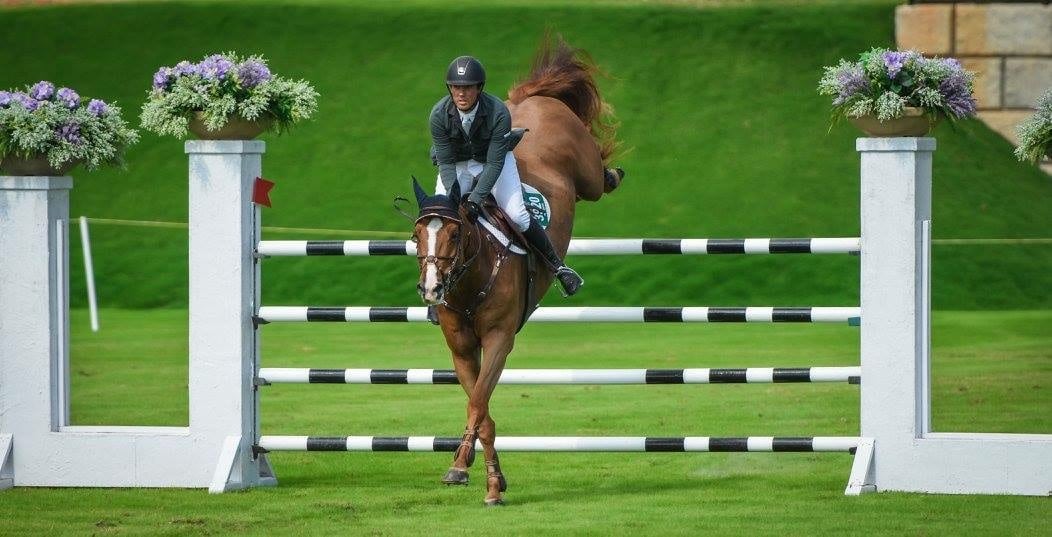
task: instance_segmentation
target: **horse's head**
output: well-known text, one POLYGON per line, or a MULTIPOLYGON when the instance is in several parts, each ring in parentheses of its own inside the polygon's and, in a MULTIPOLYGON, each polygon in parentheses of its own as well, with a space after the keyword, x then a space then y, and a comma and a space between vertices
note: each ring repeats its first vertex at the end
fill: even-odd
POLYGON ((448 195, 440 195, 428 196, 414 178, 413 186, 419 209, 418 217, 415 222, 414 239, 417 245, 417 257, 420 269, 420 273, 417 290, 426 304, 438 304, 444 302, 444 295, 454 283, 458 275, 454 272, 464 263, 461 226, 463 219, 459 211, 460 190, 459 183, 455 182, 448 195))

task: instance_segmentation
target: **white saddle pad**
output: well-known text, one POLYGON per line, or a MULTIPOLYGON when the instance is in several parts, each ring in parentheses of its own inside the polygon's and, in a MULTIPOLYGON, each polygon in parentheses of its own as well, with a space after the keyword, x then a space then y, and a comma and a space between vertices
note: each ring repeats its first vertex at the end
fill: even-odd
POLYGON ((495 225, 485 217, 481 217, 480 222, 486 230, 504 246, 509 247, 510 251, 518 255, 526 255, 526 250, 519 245, 513 242, 495 225))

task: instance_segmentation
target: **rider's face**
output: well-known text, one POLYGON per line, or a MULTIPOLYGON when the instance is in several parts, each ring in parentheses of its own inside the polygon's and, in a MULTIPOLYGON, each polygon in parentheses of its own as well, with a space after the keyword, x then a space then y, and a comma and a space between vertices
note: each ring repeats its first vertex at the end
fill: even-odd
POLYGON ((449 85, 449 90, 453 100, 458 109, 466 112, 472 109, 477 101, 480 93, 479 85, 449 85))

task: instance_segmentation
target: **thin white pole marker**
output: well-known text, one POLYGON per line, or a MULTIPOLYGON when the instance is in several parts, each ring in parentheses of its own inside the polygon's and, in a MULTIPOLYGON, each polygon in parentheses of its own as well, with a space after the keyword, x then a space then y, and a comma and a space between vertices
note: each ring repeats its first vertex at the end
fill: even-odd
POLYGON ((81 235, 86 280, 91 327, 93 332, 98 332, 99 328, 97 305, 93 267, 87 219, 85 216, 81 216, 79 220, 80 233, 81 235))

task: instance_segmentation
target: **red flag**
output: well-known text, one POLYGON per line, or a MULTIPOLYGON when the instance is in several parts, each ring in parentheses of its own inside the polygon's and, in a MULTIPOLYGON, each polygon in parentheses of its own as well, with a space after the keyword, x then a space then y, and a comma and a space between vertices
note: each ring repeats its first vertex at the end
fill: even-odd
POLYGON ((272 207, 269 195, 270 190, 274 187, 275 183, 260 177, 256 177, 253 188, 253 201, 254 203, 268 207, 272 207))

